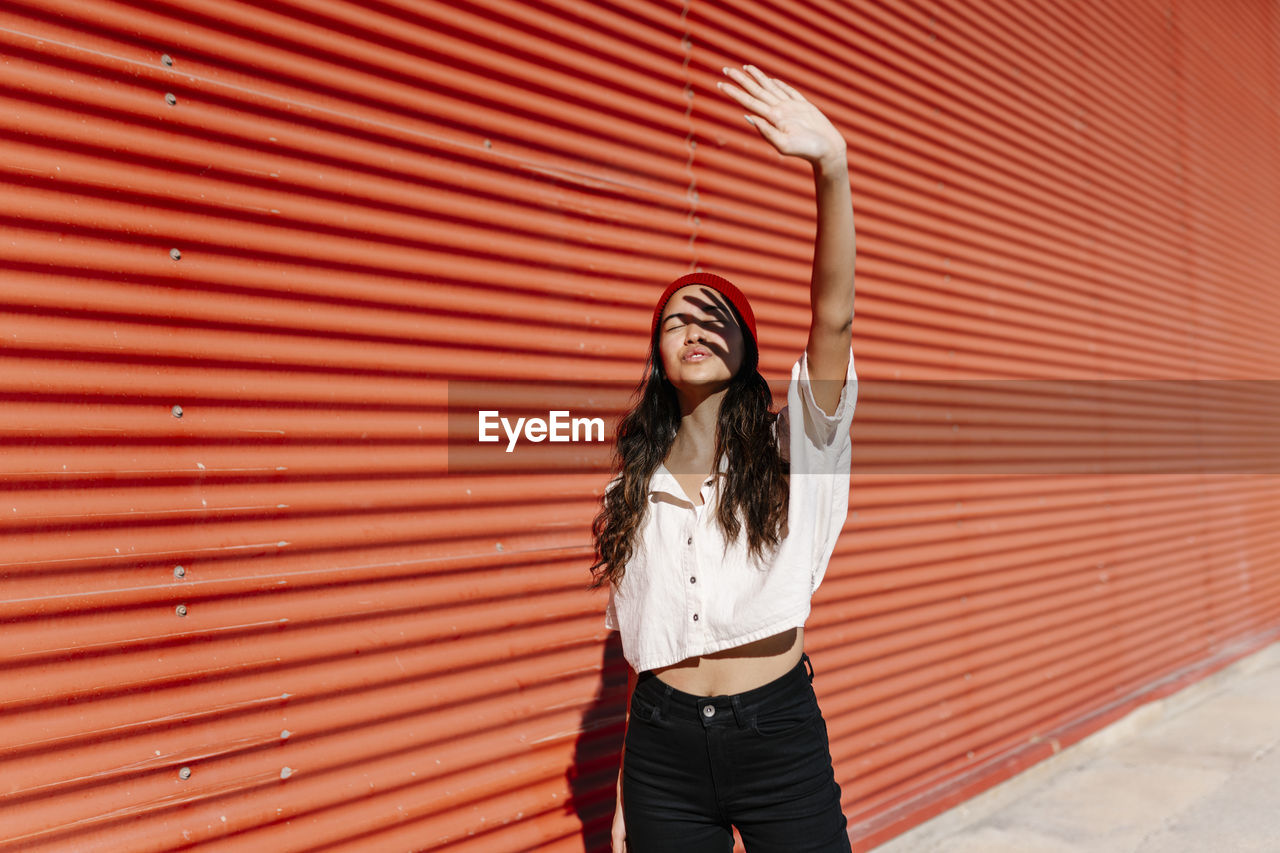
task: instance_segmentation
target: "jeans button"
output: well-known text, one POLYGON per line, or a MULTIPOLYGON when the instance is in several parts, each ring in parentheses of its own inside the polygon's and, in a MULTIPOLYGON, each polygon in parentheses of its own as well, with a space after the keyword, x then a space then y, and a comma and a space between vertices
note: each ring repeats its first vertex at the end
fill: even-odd
POLYGON ((710 718, 714 716, 716 712, 715 705, 705 705, 703 709, 703 715, 708 718, 710 718))

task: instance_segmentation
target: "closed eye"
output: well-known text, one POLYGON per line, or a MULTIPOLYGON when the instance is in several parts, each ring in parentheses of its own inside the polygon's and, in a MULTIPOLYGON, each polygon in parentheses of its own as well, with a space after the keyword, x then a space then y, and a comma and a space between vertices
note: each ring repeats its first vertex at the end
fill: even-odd
POLYGON ((664 329, 668 331, 687 325, 690 319, 708 328, 722 328, 728 325, 722 311, 714 308, 714 315, 707 317, 691 317, 685 314, 672 314, 668 318, 664 329))

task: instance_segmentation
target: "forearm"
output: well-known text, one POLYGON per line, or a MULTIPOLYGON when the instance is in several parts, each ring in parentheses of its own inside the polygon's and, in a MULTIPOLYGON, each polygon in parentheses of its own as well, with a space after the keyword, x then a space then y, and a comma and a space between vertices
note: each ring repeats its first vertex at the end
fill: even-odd
POLYGON ((813 163, 817 208, 817 220, 811 288, 811 305, 814 324, 833 331, 842 331, 851 324, 854 306, 855 232, 849 176, 845 150, 841 150, 829 158, 813 163))

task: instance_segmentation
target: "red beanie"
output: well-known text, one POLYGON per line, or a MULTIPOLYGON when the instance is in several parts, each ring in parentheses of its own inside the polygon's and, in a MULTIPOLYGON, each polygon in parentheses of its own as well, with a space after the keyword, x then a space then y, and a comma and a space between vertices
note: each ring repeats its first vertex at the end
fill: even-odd
POLYGON ((656 331, 666 304, 676 291, 686 286, 696 284, 704 285, 718 292, 730 301, 744 320, 754 342, 758 342, 754 315, 744 294, 734 285, 726 279, 715 274, 704 272, 695 272, 681 276, 669 284, 659 299, 654 311, 651 327, 651 339, 656 331))

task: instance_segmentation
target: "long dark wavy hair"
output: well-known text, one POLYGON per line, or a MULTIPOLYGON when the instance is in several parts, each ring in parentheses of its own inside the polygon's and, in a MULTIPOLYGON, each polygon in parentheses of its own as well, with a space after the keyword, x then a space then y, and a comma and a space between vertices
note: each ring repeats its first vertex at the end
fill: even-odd
MULTIPOLYGON (((743 331, 745 354, 742 364, 730 382, 719 409, 712 471, 718 471, 722 456, 728 459, 726 477, 719 480, 717 520, 727 542, 736 541, 745 526, 748 553, 757 558, 777 546, 787 525, 789 465, 782 459, 773 430, 778 413, 771 411, 771 392, 758 370, 759 355, 756 343, 735 307, 729 306, 743 331)), ((602 498, 602 506, 593 523, 595 547, 592 589, 621 581, 647 511, 650 479, 669 451, 682 420, 676 389, 665 375, 658 343, 659 331, 654 330, 646 370, 637 390, 638 403, 620 420, 614 454, 615 481, 602 498)))

